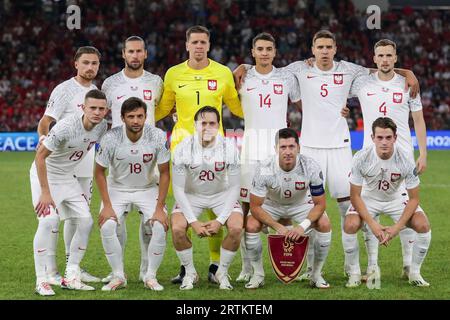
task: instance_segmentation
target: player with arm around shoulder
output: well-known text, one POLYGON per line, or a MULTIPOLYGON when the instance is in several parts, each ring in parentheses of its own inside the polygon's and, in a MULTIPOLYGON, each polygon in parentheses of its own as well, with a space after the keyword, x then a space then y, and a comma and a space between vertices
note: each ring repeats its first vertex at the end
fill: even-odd
POLYGON ((114 128, 103 137, 100 144, 100 149, 96 159, 95 177, 102 200, 102 206, 99 217, 99 222, 103 246, 113 274, 112 280, 101 289, 105 291, 110 291, 124 288, 127 284, 124 271, 122 251, 117 232, 118 227, 125 219, 125 213, 130 204, 135 206, 143 213, 145 233, 151 235, 147 251, 148 268, 143 280, 146 287, 152 290, 160 291, 164 289, 156 280, 156 273, 162 261, 166 245, 166 234, 168 227, 168 221, 165 203, 169 182, 169 167, 170 153, 167 147, 165 134, 162 130, 145 123, 147 106, 140 98, 132 97, 124 101, 121 110, 124 125, 114 128), (154 170, 157 164, 160 173, 158 186, 154 170), (104 173, 109 168, 109 175, 107 179, 104 173))
MULTIPOLYGON (((387 245, 402 229, 407 226, 418 232, 413 247, 413 256, 409 276, 409 282, 413 285, 422 287, 430 285, 421 276, 420 269, 429 247, 431 239, 431 232, 429 222, 423 210, 419 205, 419 180, 417 170, 413 161, 406 152, 396 146, 397 132, 396 124, 389 118, 381 117, 372 122, 372 138, 374 145, 357 152, 354 157, 350 179, 352 205, 347 212, 344 225, 344 238, 356 237, 356 233, 363 225, 371 231, 381 244, 387 245), (376 218, 381 214, 385 214, 391 217, 395 223, 391 226, 381 226, 376 218), (402 182, 406 183, 407 195, 402 193, 402 182)), ((360 284, 361 272, 359 266, 359 254, 357 246, 350 246, 355 242, 347 240, 344 244, 344 250, 349 262, 349 279, 346 287, 355 287, 360 284)), ((375 267, 373 271, 379 279, 379 268, 375 267)))
POLYGON ((180 287, 181 290, 191 290, 199 277, 194 267, 192 243, 187 234, 189 225, 199 237, 208 237, 217 234, 223 224, 228 230, 227 235, 223 241, 220 250, 220 260, 216 275, 220 289, 229 290, 233 289, 229 280, 228 269, 239 247, 243 224, 243 216, 241 207, 238 202, 240 183, 240 175, 239 152, 233 141, 226 139, 218 134, 220 117, 216 107, 204 106, 194 116, 196 131, 195 135, 186 138, 176 147, 173 159, 172 175, 174 196, 176 201, 171 219, 173 243, 178 257, 186 272, 180 287), (204 209, 211 209, 217 218, 206 222, 202 222, 197 220, 204 209))
POLYGON ((250 197, 250 204, 251 216, 247 219, 246 232, 246 245, 253 269, 253 276, 245 286, 249 289, 256 289, 264 284, 264 274, 262 258, 262 244, 259 234, 264 224, 269 226, 292 241, 298 240, 301 235, 315 233, 314 258, 311 279, 311 285, 318 288, 329 288, 329 284, 322 278, 321 271, 329 251, 331 240, 331 229, 330 222, 325 212, 326 202, 322 172, 318 164, 311 158, 301 155, 298 136, 295 130, 288 128, 279 130, 276 136, 276 155, 260 163, 254 177, 250 197), (288 218, 300 224, 291 231, 277 221, 288 218))

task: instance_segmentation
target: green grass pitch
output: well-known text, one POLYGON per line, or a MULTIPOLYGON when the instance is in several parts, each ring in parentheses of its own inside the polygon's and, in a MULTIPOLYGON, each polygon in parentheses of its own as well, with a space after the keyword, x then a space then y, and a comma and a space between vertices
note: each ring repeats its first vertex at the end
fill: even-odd
MULTIPOLYGON (((331 249, 324 268, 324 277, 333 286, 328 290, 310 289, 306 283, 296 282, 286 286, 276 278, 271 268, 266 248, 264 250, 266 277, 266 287, 256 290, 245 289, 243 284, 234 282, 240 270, 241 261, 239 252, 230 269, 234 290, 229 292, 222 290, 207 282, 207 273, 209 258, 206 239, 194 238, 194 257, 197 270, 201 277, 199 284, 190 292, 179 291, 178 286, 170 283, 170 278, 178 272, 179 264, 169 234, 166 253, 158 275, 160 282, 166 289, 161 292, 155 292, 145 289, 138 279, 140 256, 138 237, 138 213, 132 212, 127 219, 128 239, 125 260, 125 269, 128 276, 128 288, 111 293, 105 293, 100 290, 102 284, 94 284, 97 290, 93 292, 68 291, 55 287, 56 296, 49 298, 38 297, 34 292, 35 279, 32 244, 37 225, 37 221, 32 207, 29 180, 29 169, 35 153, 0 153, 0 204, 1 230, 0 234, 1 250, 0 266, 2 282, 0 280, 0 299, 50 299, 126 299, 149 300, 172 299, 186 300, 207 299, 238 299, 242 300, 283 299, 289 300, 298 299, 360 299, 364 300, 379 299, 450 299, 450 252, 449 248, 450 232, 449 208, 450 204, 450 151, 429 151, 428 170, 421 178, 421 205, 428 214, 432 228, 432 240, 430 249, 422 269, 423 277, 432 284, 430 288, 415 288, 400 278, 402 263, 400 243, 398 237, 387 248, 381 247, 379 251, 379 261, 381 269, 381 290, 370 290, 363 285, 355 289, 348 289, 344 287, 346 280, 343 273, 343 252, 340 238, 339 217, 336 202, 329 200, 327 204, 327 211, 331 219, 333 228, 331 249)), ((107 275, 110 269, 103 252, 98 225, 94 224, 88 249, 81 265, 91 273, 101 277, 107 275)), ((64 272, 64 249, 61 224, 57 255, 59 270, 64 272)), ((94 218, 99 213, 99 194, 95 191, 91 208, 94 218)), ((361 260, 363 271, 367 260, 364 247, 360 235, 361 260)), ((170 209, 173 201, 172 197, 168 202, 170 209)), ((388 224, 388 218, 381 221, 388 224)))

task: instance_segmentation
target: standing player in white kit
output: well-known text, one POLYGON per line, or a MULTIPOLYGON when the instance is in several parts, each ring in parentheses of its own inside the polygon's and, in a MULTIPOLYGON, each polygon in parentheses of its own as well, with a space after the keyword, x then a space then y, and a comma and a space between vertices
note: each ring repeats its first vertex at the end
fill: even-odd
MULTIPOLYGON (((163 80, 158 76, 144 70, 144 66, 147 56, 147 52, 144 40, 138 36, 130 36, 125 40, 122 54, 125 64, 124 68, 117 73, 112 75, 105 80, 102 85, 102 91, 106 94, 111 111, 112 121, 112 128, 122 125, 121 112, 122 103, 128 98, 135 97, 142 99, 147 106, 147 112, 146 123, 155 126, 155 108, 161 97, 163 89, 163 80)), ((147 255, 147 251, 150 240, 150 235, 146 233, 144 225, 144 217, 141 212, 141 220, 139 232, 139 237, 141 252, 141 261, 139 279, 143 280, 148 264, 147 255)), ((126 224, 124 220, 119 226, 117 230, 119 238, 123 251, 125 251, 127 236, 126 224)), ((111 273, 101 281, 107 284, 112 278, 113 274, 111 273)), ((132 210, 131 205, 125 210, 128 212, 132 210)))
MULTIPOLYGON (((49 132, 51 123, 55 121, 59 121, 75 114, 82 115, 84 102, 86 93, 91 90, 98 88, 92 83, 95 78, 99 69, 101 55, 95 47, 86 46, 78 48, 74 58, 75 67, 78 74, 55 87, 50 96, 44 115, 39 122, 37 131, 38 131, 40 144, 49 132)), ((75 169, 75 174, 83 190, 83 193, 90 204, 92 192, 94 157, 95 151, 93 147, 83 160, 79 163, 75 169)), ((54 229, 50 236, 55 239, 51 243, 56 245, 48 247, 48 260, 46 266, 49 283, 53 285, 59 285, 62 279, 57 269, 56 258, 56 246, 58 235, 58 230, 54 229)), ((76 230, 78 222, 76 218, 71 217, 65 220, 64 227, 64 238, 66 258, 66 263, 69 259, 71 242, 76 230)), ((81 280, 85 282, 100 282, 100 279, 91 275, 82 268, 81 280)))

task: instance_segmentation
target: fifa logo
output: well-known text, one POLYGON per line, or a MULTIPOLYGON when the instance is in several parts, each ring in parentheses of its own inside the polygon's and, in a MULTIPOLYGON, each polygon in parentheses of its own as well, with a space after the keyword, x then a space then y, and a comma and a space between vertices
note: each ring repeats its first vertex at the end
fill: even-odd
POLYGON ((396 103, 400 103, 402 102, 402 98, 403 94, 401 93, 393 93, 393 102, 396 103))
POLYGON ((343 75, 341 74, 334 74, 334 84, 340 85, 343 84, 343 75))
POLYGON ((208 80, 208 89, 213 91, 217 90, 217 80, 208 80))
POLYGON ((279 94, 277 95, 283 94, 283 85, 281 84, 274 84, 273 86, 274 92, 274 94, 279 94))
POLYGON ((290 241, 285 238, 283 244, 283 251, 284 251, 283 255, 286 256, 292 256, 292 252, 294 248, 294 243, 290 241))

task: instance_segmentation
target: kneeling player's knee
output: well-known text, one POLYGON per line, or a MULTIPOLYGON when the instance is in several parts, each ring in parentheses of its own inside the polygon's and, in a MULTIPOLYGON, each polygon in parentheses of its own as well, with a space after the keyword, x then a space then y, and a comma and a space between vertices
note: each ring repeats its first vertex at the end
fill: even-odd
POLYGON ((413 215, 412 222, 412 227, 416 232, 421 233, 425 233, 429 231, 430 231, 430 225, 428 220, 425 214, 421 212, 417 212, 413 215))
POLYGON ((331 231, 331 224, 327 216, 326 215, 322 215, 317 222, 317 228, 316 226, 317 231, 322 232, 327 232, 331 231))
POLYGON ((247 221, 245 231, 249 233, 258 233, 260 232, 262 228, 262 224, 254 218, 251 216, 250 216, 247 221))
POLYGON ((231 238, 236 239, 240 239, 243 231, 242 226, 238 224, 234 224, 229 226, 228 227, 228 233, 231 238))
POLYGON ((100 229, 101 235, 105 237, 109 237, 115 234, 116 232, 117 222, 111 219, 108 219, 101 227, 100 229))
POLYGON ((344 226, 344 232, 348 234, 352 234, 356 233, 359 230, 360 226, 360 222, 359 218, 355 215, 356 216, 351 215, 347 215, 349 216, 346 216, 344 226))
POLYGON ((186 231, 185 227, 179 224, 176 223, 172 225, 172 234, 174 238, 181 238, 185 236, 186 232, 186 231))

